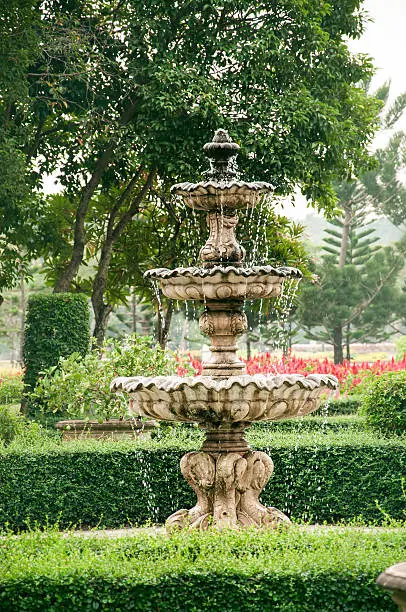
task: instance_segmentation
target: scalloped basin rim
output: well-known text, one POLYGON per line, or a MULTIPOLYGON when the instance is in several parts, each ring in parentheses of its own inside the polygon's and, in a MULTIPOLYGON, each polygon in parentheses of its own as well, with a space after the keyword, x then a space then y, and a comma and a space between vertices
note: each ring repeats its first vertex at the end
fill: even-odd
POLYGON ((265 266, 254 266, 247 268, 240 268, 233 266, 215 266, 212 268, 186 267, 179 267, 174 269, 162 268, 158 268, 147 270, 144 274, 144 278, 159 278, 163 279, 181 276, 186 277, 195 277, 206 278, 211 277, 218 273, 225 275, 233 274, 237 276, 247 277, 269 275, 267 276, 288 277, 302 279, 302 272, 297 268, 286 266, 275 267, 267 265, 265 266))
POLYGON ((234 180, 232 181, 202 181, 197 183, 185 182, 173 185, 170 189, 171 193, 179 195, 186 194, 190 194, 197 191, 202 195, 211 191, 227 190, 228 191, 234 190, 236 192, 240 191, 244 192, 249 191, 259 192, 257 191, 268 192, 273 191, 275 187, 271 184, 266 182, 247 182, 234 180))
POLYGON ((143 388, 148 389, 155 388, 166 392, 179 390, 186 388, 202 387, 207 390, 211 390, 219 392, 232 389, 230 388, 235 385, 245 388, 252 385, 258 389, 271 390, 277 389, 283 386, 292 386, 297 385, 304 389, 315 389, 319 387, 325 387, 331 390, 337 389, 339 384, 335 376, 328 374, 313 374, 306 376, 298 374, 277 374, 273 376, 259 374, 251 375, 232 376, 227 379, 216 379, 209 376, 184 377, 172 376, 145 377, 141 376, 131 377, 118 377, 113 380, 110 387, 113 392, 121 391, 132 392, 143 388))

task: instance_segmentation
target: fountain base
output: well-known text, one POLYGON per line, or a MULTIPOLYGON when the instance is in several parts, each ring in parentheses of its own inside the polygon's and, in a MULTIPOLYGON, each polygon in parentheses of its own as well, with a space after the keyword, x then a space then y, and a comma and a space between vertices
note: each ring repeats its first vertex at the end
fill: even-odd
POLYGON ((290 523, 288 517, 274 507, 266 507, 259 502, 259 496, 273 472, 274 466, 270 457, 262 452, 251 450, 243 436, 245 427, 244 423, 236 423, 231 427, 220 426, 216 428, 205 426, 208 431, 201 451, 187 453, 182 459, 180 465, 183 476, 197 494, 197 503, 191 510, 181 509, 170 516, 166 522, 167 529, 182 528, 192 528, 204 530, 211 526, 222 528, 230 528, 260 526, 275 528, 282 523, 290 523))

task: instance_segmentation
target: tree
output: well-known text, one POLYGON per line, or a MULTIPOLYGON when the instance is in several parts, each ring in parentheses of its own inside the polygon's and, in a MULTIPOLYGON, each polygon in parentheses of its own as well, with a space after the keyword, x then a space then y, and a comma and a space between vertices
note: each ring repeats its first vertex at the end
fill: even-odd
MULTIPOLYGON (((390 247, 378 248, 368 230, 363 230, 356 226, 353 218, 348 230, 347 240, 351 247, 347 250, 345 262, 340 266, 341 252, 337 250, 336 254, 325 255, 319 265, 315 267, 316 279, 304 285, 300 294, 297 317, 308 338, 334 345, 334 363, 343 363, 343 345, 347 345, 347 358, 350 358, 349 347, 351 340, 375 341, 385 336, 385 327, 390 323, 391 317, 398 318, 400 294, 397 284, 398 276, 404 264, 406 251, 406 245, 400 243, 396 248, 390 247)), ((344 221, 342 220, 340 244, 346 230, 344 221)), ((330 240, 327 247, 330 253, 333 249, 330 240)))
POLYGON ((74 232, 63 261, 60 256, 54 291, 69 291, 81 270, 88 243, 88 228, 98 197, 115 191, 116 197, 100 248, 99 271, 92 296, 98 336, 110 307, 105 300, 107 271, 123 234, 151 189, 167 191, 169 184, 181 178, 192 180, 200 174, 202 163, 201 147, 220 125, 228 129, 244 146, 240 159, 241 170, 248 179, 260 177, 273 183, 278 194, 290 193, 297 183, 318 208, 334 208, 333 178, 347 175, 353 168, 368 163, 367 146, 375 129, 377 105, 357 84, 372 73, 369 59, 349 54, 345 37, 357 37, 363 28, 363 18, 356 0, 345 3, 336 0, 308 5, 300 0, 283 0, 274 6, 250 1, 203 3, 199 0, 174 5, 161 0, 136 6, 128 0, 108 6, 103 1, 73 0, 49 0, 40 6, 40 51, 26 73, 29 112, 22 113, 19 104, 10 114, 11 121, 33 134, 38 175, 58 169, 60 181, 72 205, 74 232))
MULTIPOLYGON (((298 317, 308 337, 332 344, 334 348, 334 359, 337 364, 343 361, 343 343, 347 346, 346 357, 350 359, 350 341, 356 339, 377 339, 385 336, 385 328, 393 318, 398 316, 400 296, 396 282, 404 261, 405 251, 405 240, 401 241, 395 248, 381 248, 370 226, 372 210, 393 210, 394 219, 406 200, 406 190, 398 177, 399 161, 405 136, 398 132, 384 148, 377 151, 375 167, 352 180, 338 183, 335 187, 341 214, 330 220, 332 226, 325 230, 328 236, 324 238, 323 250, 328 254, 315 269, 320 280, 304 288, 300 301, 298 317)), ((388 81, 375 92, 374 97, 382 101, 383 106, 380 116, 380 126, 385 129, 394 129, 406 106, 406 95, 400 95, 388 109, 386 105, 391 85, 388 81)), ((368 83, 364 86, 368 92, 368 83)))

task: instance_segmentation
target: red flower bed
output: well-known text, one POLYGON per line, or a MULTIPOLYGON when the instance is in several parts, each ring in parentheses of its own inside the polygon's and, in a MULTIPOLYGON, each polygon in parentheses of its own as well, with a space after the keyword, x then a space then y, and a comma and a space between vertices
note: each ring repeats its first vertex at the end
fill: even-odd
MULTIPOLYGON (((388 361, 378 360, 374 362, 352 362, 345 360, 341 365, 334 364, 330 359, 303 358, 292 355, 285 357, 277 357, 268 352, 255 355, 245 361, 248 374, 290 374, 294 373, 308 375, 312 373, 329 374, 336 376, 340 383, 340 388, 342 395, 351 392, 368 376, 372 374, 379 375, 385 372, 406 370, 406 354, 398 362, 393 358, 388 361)), ((189 355, 189 362, 196 375, 202 374, 202 364, 199 359, 189 355)), ((184 375, 191 372, 181 365, 178 369, 178 375, 184 375)))

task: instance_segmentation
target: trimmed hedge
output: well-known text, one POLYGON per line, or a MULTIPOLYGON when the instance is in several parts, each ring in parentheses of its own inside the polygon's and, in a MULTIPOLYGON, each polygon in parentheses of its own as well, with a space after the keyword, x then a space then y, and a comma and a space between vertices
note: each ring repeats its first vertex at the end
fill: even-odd
MULTIPOLYGON (((160 441, 145 443, 146 448, 137 447, 137 443, 98 443, 74 442, 64 445, 51 444, 46 451, 14 450, 12 445, 0 455, 0 524, 16 529, 24 528, 27 520, 42 525, 60 520, 61 525, 80 524, 87 526, 103 525, 107 527, 117 527, 127 524, 162 523, 174 510, 195 505, 195 494, 180 474, 179 461, 186 451, 201 445, 192 439, 182 447, 160 441)), ((283 432, 273 437, 273 448, 261 448, 271 455, 275 465, 274 474, 262 494, 263 504, 277 507, 295 519, 317 522, 360 521, 364 523, 383 523, 385 512, 395 519, 406 519, 406 500, 402 490, 401 480, 406 473, 406 441, 401 439, 381 440, 359 433, 345 436, 335 433, 320 436, 283 432)))
POLYGON ((365 417, 368 425, 372 428, 387 434, 402 434, 406 433, 406 371, 397 371, 395 372, 385 372, 381 375, 370 380, 362 397, 361 412, 365 417))
POLYGON ((90 341, 90 314, 88 301, 85 295, 79 294, 62 293, 58 294, 30 296, 26 321, 23 356, 25 369, 24 382, 30 389, 34 388, 41 371, 58 364, 60 357, 65 357, 75 352, 85 355, 89 349, 90 341))
POLYGON ((346 398, 332 399, 328 404, 328 415, 339 415, 356 414, 359 409, 361 401, 359 397, 350 396, 346 398))
POLYGON ((355 414, 341 414, 343 415, 331 416, 325 418, 319 415, 315 416, 311 415, 303 418, 295 418, 277 421, 268 421, 253 423, 250 428, 249 432, 256 433, 262 431, 268 431, 271 436, 273 431, 282 432, 293 432, 300 433, 313 431, 316 432, 325 430, 326 432, 349 430, 362 431, 366 429, 365 417, 355 414))
POLYGON ((95 537, 87 538, 36 532, 2 540, 2 570, 0 580, 0 609, 4 612, 42 612, 50 610, 73 610, 77 612, 101 609, 106 611, 179 612, 228 612, 278 610, 299 612, 349 610, 376 612, 397 610, 389 594, 375 584, 376 576, 387 567, 405 558, 406 550, 404 534, 401 530, 365 531, 358 529, 319 529, 314 531, 293 527, 275 532, 252 530, 239 532, 175 533, 170 536, 142 533, 134 536, 114 539, 95 537))

